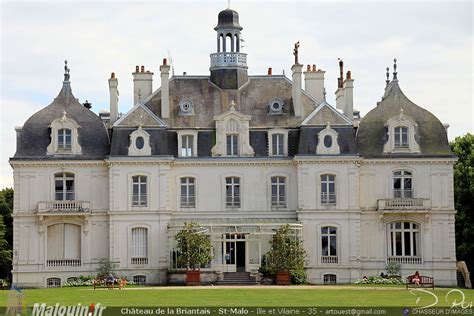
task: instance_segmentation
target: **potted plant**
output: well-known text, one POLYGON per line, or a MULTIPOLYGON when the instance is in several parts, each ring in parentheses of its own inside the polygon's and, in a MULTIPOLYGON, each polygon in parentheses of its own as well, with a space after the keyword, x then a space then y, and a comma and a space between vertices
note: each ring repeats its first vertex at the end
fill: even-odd
POLYGON ((212 245, 209 236, 205 234, 205 231, 195 222, 190 223, 185 223, 185 227, 174 237, 177 243, 177 250, 179 254, 178 258, 177 258, 179 266, 183 266, 187 268, 186 273, 186 285, 200 285, 200 270, 201 266, 206 265, 213 258, 212 253, 212 245))
POLYGON ((268 253, 270 269, 275 272, 277 285, 290 285, 291 271, 304 271, 304 266, 306 253, 299 238, 292 230, 288 224, 287 224, 280 227, 270 241, 271 247, 270 251, 268 253))

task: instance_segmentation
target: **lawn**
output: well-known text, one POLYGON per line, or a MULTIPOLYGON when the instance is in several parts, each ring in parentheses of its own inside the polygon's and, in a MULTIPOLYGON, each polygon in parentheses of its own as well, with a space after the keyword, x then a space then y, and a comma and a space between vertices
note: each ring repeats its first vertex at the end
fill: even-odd
MULTIPOLYGON (((107 306, 193 306, 197 307, 232 306, 256 307, 261 306, 273 307, 284 306, 300 307, 304 306, 325 307, 373 307, 377 306, 388 307, 416 307, 417 295, 413 295, 403 287, 387 287, 379 286, 375 287, 345 286, 313 286, 269 287, 262 287, 231 288, 222 287, 139 287, 122 290, 93 289, 88 287, 78 288, 36 289, 24 290, 25 299, 28 306, 38 302, 50 305, 57 303, 65 305, 100 303, 107 306)), ((445 301, 446 294, 452 289, 438 288, 433 291, 439 299, 439 303, 435 306, 450 306, 451 304, 445 301)), ((434 302, 434 297, 430 294, 419 292, 420 304, 428 305, 434 302)), ((462 290, 465 295, 465 303, 474 302, 474 290, 462 290)), ((8 291, 0 291, 0 306, 6 305, 8 291)), ((455 299, 459 302, 461 298, 459 293, 452 293, 448 299, 450 303, 455 299)))

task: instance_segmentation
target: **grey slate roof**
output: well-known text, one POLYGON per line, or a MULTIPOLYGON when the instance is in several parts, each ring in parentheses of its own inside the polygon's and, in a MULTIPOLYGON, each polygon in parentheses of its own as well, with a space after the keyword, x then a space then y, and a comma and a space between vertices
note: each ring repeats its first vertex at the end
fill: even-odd
POLYGON ((446 131, 442 123, 430 112, 416 105, 405 96, 400 88, 397 80, 393 80, 387 85, 384 97, 381 102, 364 117, 360 122, 356 137, 357 146, 361 156, 368 157, 412 157, 416 156, 423 157, 438 157, 454 156, 449 146, 446 131), (418 126, 418 135, 415 135, 420 146, 421 154, 383 154, 383 147, 387 139, 387 131, 385 125, 388 119, 399 114, 402 107, 403 113, 415 120, 418 126))
POLYGON ((94 113, 79 103, 72 93, 69 81, 65 81, 60 92, 51 104, 31 116, 25 123, 17 136, 17 150, 12 160, 33 159, 79 159, 86 160, 104 159, 109 150, 109 138, 107 130, 99 117, 94 113), (82 149, 82 154, 78 155, 67 155, 57 156, 47 155, 47 146, 51 143, 50 134, 51 132, 49 127, 52 121, 63 116, 63 111, 66 111, 67 117, 73 119, 79 124, 78 135, 79 135, 78 142, 82 149))
MULTIPOLYGON (((318 127, 302 127, 300 131, 299 145, 298 154, 303 155, 316 155, 316 148, 318 144, 318 134, 321 130, 325 129, 325 126, 320 126, 318 127)), ((355 141, 354 131, 353 127, 349 125, 350 126, 331 126, 338 134, 338 144, 340 148, 340 155, 358 155, 357 147, 355 141)))
MULTIPOLYGON (((249 127, 298 127, 305 117, 315 109, 315 101, 303 92, 302 98, 304 109, 304 114, 302 118, 295 118, 293 114, 292 89, 291 81, 281 74, 271 76, 250 76, 249 81, 238 90, 223 90, 210 82, 208 76, 175 76, 169 81, 170 99, 170 117, 166 122, 169 128, 215 128, 213 117, 228 111, 230 102, 234 100, 236 110, 243 114, 252 116, 249 127), (273 98, 280 98, 284 103, 283 109, 284 115, 269 115, 267 105, 273 98), (193 103, 195 116, 179 116, 179 102, 184 99, 190 99, 193 103)), ((157 90, 144 104, 159 117, 161 117, 161 91, 157 90)))
MULTIPOLYGON (((150 134, 150 140, 151 154, 155 156, 166 155, 172 155, 177 156, 177 137, 176 132, 167 131, 163 128, 149 128, 143 127, 143 130, 150 134)), ((110 152, 110 156, 128 156, 128 148, 130 144, 130 134, 136 130, 136 126, 132 128, 128 127, 115 127, 113 130, 112 140, 110 152)))

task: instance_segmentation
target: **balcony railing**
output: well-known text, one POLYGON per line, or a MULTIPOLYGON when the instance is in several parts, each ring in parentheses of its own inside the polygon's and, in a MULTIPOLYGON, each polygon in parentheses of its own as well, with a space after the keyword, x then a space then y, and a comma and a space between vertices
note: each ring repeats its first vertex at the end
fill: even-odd
POLYGON ((422 259, 421 257, 401 256, 398 256, 394 257, 388 257, 387 259, 387 263, 391 263, 408 264, 422 264, 422 259))
POLYGON ((429 199, 413 198, 394 198, 390 199, 378 199, 378 210, 427 210, 431 208, 430 201, 429 199))
POLYGON ((90 213, 90 201, 66 200, 62 201, 43 201, 38 203, 38 213, 54 214, 55 213, 90 213))
POLYGON ((195 208, 195 195, 191 194, 187 194, 189 195, 182 195, 181 197, 180 204, 181 208, 195 208))
POLYGON ((49 267, 76 267, 81 266, 81 259, 48 259, 46 262, 46 266, 49 267))
POLYGON ((211 68, 235 66, 233 67, 247 67, 247 55, 243 53, 233 52, 222 52, 218 53, 215 53, 210 55, 211 61, 211 68))
POLYGON ((131 264, 135 264, 140 265, 148 264, 148 258, 146 257, 135 257, 131 258, 131 264))
POLYGON ((321 263, 330 264, 337 264, 338 262, 338 256, 322 256, 321 259, 321 263))

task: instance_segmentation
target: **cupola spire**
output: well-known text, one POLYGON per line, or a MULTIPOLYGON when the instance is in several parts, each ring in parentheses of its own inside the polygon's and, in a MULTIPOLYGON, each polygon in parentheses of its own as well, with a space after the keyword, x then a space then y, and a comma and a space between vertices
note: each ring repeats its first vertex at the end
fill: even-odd
POLYGON ((394 61, 393 69, 394 68, 393 76, 393 80, 398 80, 397 75, 397 60, 395 57, 393 61, 394 61))

